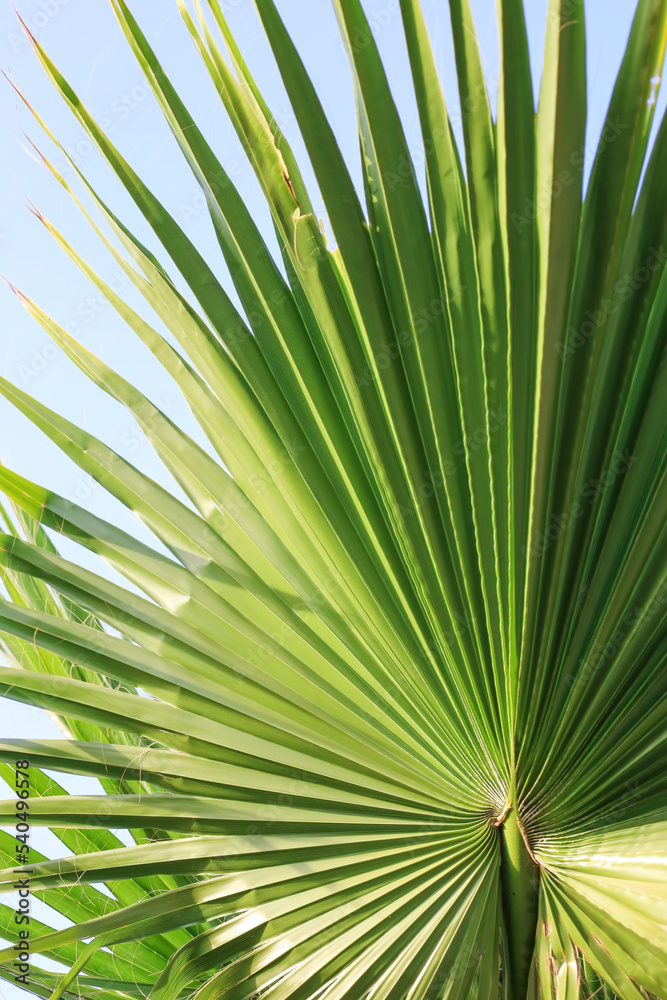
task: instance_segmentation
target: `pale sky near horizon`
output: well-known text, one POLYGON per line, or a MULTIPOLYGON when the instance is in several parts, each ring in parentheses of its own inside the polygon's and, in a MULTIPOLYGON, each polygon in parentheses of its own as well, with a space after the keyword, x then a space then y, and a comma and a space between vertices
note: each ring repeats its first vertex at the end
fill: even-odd
MULTIPOLYGON (((8 83, 0 78, 0 273, 27 293, 93 351, 140 387, 201 441, 177 392, 149 355, 57 247, 24 203, 29 197, 109 281, 117 280, 115 269, 63 191, 27 152, 23 130, 40 143, 43 138, 8 83)), ((195 183, 184 164, 117 25, 108 0, 14 0, 18 10, 112 138, 198 246, 217 262, 219 253, 195 183)), ((0 305, 4 322, 0 335, 0 374, 104 440, 110 446, 163 482, 170 482, 124 409, 97 390, 51 345, 42 329, 29 317, 4 283, 0 283, 0 305)), ((256 183, 188 37, 173 0, 131 0, 129 4, 207 137, 260 223, 268 243, 274 243, 268 215, 256 183)), ((149 232, 46 79, 20 29, 12 1, 0 0, 0 67, 15 80, 114 209, 153 247, 149 232)), ((315 81, 356 181, 360 182, 353 94, 330 0, 276 0, 315 81)), ((0 462, 147 538, 131 515, 100 490, 4 400, 0 398, 0 462)), ((589 123, 587 146, 596 144, 635 7, 634 0, 587 0, 589 123)), ((294 122, 250 0, 223 0, 222 5, 249 64, 288 138, 296 137, 294 122)), ((396 0, 363 0, 386 63, 411 148, 420 146, 396 0)), ((446 0, 423 0, 452 118, 456 124, 456 89, 446 0)), ((0 699, 0 738, 60 738, 60 731, 44 712, 0 699)), ((498 58, 493 0, 472 0, 490 88, 494 95, 498 58)), ((525 0, 535 81, 539 86, 547 0, 525 0)), ((0 1000, 16 1000, 25 992, 0 980, 0 1000)), ((96 786, 89 779, 76 779, 66 787, 86 792, 96 786)), ((39 832, 34 842, 58 850, 56 839, 39 832)), ((94 567, 94 559, 77 551, 76 558, 94 567)), ((658 102, 658 121, 667 99, 663 91, 658 102)), ((74 554, 76 547, 63 545, 64 554, 74 554)))

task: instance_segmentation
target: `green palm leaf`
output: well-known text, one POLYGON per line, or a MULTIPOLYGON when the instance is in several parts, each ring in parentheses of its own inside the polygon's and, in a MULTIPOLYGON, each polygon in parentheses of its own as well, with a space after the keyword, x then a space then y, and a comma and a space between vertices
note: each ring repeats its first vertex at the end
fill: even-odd
MULTIPOLYGON (((667 40, 667 3, 640 0, 587 188, 583 186, 586 92, 583 0, 550 0, 543 79, 535 113, 523 8, 519 0, 499 1, 501 76, 497 122, 492 118, 469 3, 449 0, 463 118, 463 147, 457 147, 419 0, 400 2, 425 155, 426 197, 360 0, 333 0, 356 95, 366 204, 361 202, 306 69, 271 0, 254 0, 295 115, 336 243, 327 244, 297 160, 236 45, 217 0, 180 9, 188 31, 258 179, 274 223, 281 259, 274 259, 255 221, 170 81, 125 0, 111 0, 120 26, 201 189, 240 307, 176 222, 110 141, 36 39, 35 56, 150 225, 171 263, 166 267, 132 234, 71 160, 73 185, 37 150, 145 304, 141 315, 91 267, 64 235, 35 209, 54 239, 158 360, 181 392, 207 443, 200 444, 16 288, 27 310, 76 366, 131 413, 175 483, 173 493, 93 436, 2 379, 1 393, 151 531, 155 547, 1 466, 1 695, 47 709, 59 719, 67 740, 0 740, 1 773, 12 783, 16 760, 30 760, 30 821, 53 829, 71 856, 52 860, 31 850, 30 888, 69 921, 63 930, 32 919, 32 949, 69 967, 66 974, 33 968, 24 984, 38 996, 225 1000, 562 1000, 667 998, 666 565, 667 440, 663 403, 667 392, 666 123, 647 154, 657 84, 667 40), (126 584, 63 558, 59 535, 101 557, 126 584), (69 795, 50 775, 53 770, 98 778, 103 795, 69 795), (125 828, 131 847, 110 831, 125 828)), ((0 976, 12 979, 13 909, 3 904, 0 976)), ((0 883, 9 891, 17 877, 13 837, 2 834, 0 883)), ((67 152, 32 107, 34 119, 65 158, 67 152)), ((15 802, 0 803, 2 824, 13 822, 15 802)))

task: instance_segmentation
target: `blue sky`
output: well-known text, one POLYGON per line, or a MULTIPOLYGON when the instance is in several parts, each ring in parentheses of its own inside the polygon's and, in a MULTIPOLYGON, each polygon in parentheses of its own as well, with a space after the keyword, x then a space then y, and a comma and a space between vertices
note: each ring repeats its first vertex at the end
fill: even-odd
MULTIPOLYGON (((114 268, 64 193, 27 152, 23 129, 41 145, 39 130, 8 84, 0 84, 0 122, 2 158, 0 165, 0 273, 37 301, 84 344, 133 381, 196 436, 182 401, 147 353, 63 255, 24 204, 29 197, 109 281, 117 280, 114 268)), ((222 273, 218 251, 195 184, 175 147, 116 23, 108 0, 16 0, 18 10, 117 145, 168 207, 189 235, 222 273)), ((161 480, 168 481, 124 410, 93 387, 49 342, 44 332, 30 319, 4 283, 0 287, 0 307, 4 321, 0 335, 0 374, 105 440, 108 444, 161 480)), ((269 242, 273 240, 269 217, 258 188, 220 104, 200 66, 172 0, 131 0, 130 6, 232 178, 260 222, 269 242)), ((152 237, 127 198, 50 87, 23 36, 11 3, 5 0, 0 7, 0 67, 10 74, 113 208, 153 247, 152 237)), ((311 72, 354 176, 360 181, 353 95, 330 0, 278 0, 278 5, 311 72)), ((141 534, 133 517, 87 478, 6 403, 0 399, 0 462, 141 534)), ((594 143, 601 127, 635 6, 632 0, 587 0, 589 99, 589 143, 594 143)), ((222 0, 232 29, 284 132, 299 145, 289 107, 250 0, 222 0)), ((386 64, 412 149, 419 146, 418 123, 411 95, 397 0, 363 0, 386 64)), ((433 36, 451 116, 457 121, 456 83, 445 0, 422 0, 433 36)), ((0 700, 2 737, 59 737, 59 732, 46 713, 0 700)), ((498 54, 493 0, 472 0, 491 94, 496 92, 498 54)), ((539 85, 547 0, 525 0, 535 80, 539 85)), ((0 996, 13 1000, 23 991, 3 983, 0 996)), ((89 782, 70 785, 88 791, 89 782)), ((664 105, 665 93, 659 101, 658 119, 664 105)), ((47 851, 48 834, 39 839, 47 851)))

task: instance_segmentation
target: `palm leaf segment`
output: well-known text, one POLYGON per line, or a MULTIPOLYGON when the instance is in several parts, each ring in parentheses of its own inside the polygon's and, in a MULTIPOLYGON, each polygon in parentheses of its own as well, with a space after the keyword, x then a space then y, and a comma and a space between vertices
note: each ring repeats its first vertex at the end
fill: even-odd
MULTIPOLYGON (((450 0, 466 153, 459 159, 418 0, 400 0, 421 125, 428 193, 424 200, 373 37, 358 0, 334 0, 356 90, 366 198, 363 208, 310 81, 271 0, 255 0, 298 122, 336 243, 327 246, 294 156, 252 79, 215 0, 182 15, 260 183, 273 218, 282 258, 274 260, 240 197, 166 76, 124 0, 112 0, 115 13, 202 191, 240 303, 235 307, 210 265, 107 138, 37 42, 40 63, 151 225, 180 276, 177 284, 78 174, 96 221, 54 166, 43 158, 155 315, 160 332, 132 309, 40 214, 54 237, 172 376, 209 442, 201 448, 140 392, 85 349, 24 295, 26 307, 76 365, 131 412, 181 491, 176 497, 93 437, 3 380, 1 391, 77 464, 131 510, 162 544, 155 549, 3 467, 1 486, 9 500, 0 554, 6 594, 0 612, 7 666, 0 670, 0 692, 57 714, 74 740, 3 742, 2 760, 30 759, 33 777, 32 820, 54 828, 72 857, 54 862, 31 853, 31 888, 73 923, 60 932, 34 921, 34 948, 70 967, 67 976, 32 969, 30 988, 39 996, 210 998, 397 1000, 667 996, 667 817, 665 813, 665 433, 667 280, 664 263, 667 126, 663 123, 643 172, 667 28, 665 0, 640 0, 582 204, 586 109, 584 21, 581 0, 550 1, 543 82, 535 116, 522 3, 500 2, 501 75, 497 122, 492 121, 468 0, 450 0), (128 581, 129 590, 59 556, 54 532, 96 553, 128 581), (69 796, 43 769, 97 776, 105 796, 69 796), (136 846, 127 847, 109 830, 130 829, 136 846)), ((13 841, 5 834, 7 886, 14 882, 13 841)), ((10 947, 1 975, 12 976, 10 947)))

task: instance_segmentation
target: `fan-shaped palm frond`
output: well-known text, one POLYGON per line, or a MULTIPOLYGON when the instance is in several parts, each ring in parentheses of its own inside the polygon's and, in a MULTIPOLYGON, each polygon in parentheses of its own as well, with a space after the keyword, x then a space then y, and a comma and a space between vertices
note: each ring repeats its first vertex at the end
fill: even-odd
MULTIPOLYGON (((151 326, 39 212, 53 237, 174 379, 209 444, 201 446, 144 394, 87 350, 24 294, 15 293, 73 363, 130 412, 179 488, 172 493, 101 442, 3 379, 0 391, 92 478, 135 513, 157 540, 153 548, 51 491, 0 467, 3 519, 0 694, 54 712, 72 739, 2 742, 0 756, 11 782, 16 761, 30 762, 30 820, 53 828, 72 855, 56 861, 30 853, 30 888, 73 923, 61 931, 32 919, 32 949, 70 967, 66 975, 33 968, 23 981, 38 996, 224 1000, 496 1000, 667 997, 666 528, 667 276, 665 272, 667 124, 646 153, 667 36, 666 0, 640 0, 585 194, 583 190, 586 102, 583 0, 550 0, 544 69, 536 114, 521 0, 499 1, 501 72, 497 120, 492 117, 468 0, 450 0, 465 149, 457 147, 418 0, 399 2, 421 125, 427 192, 422 198, 416 167, 360 0, 333 0, 355 83, 366 198, 363 206, 309 77, 272 0, 254 0, 289 96, 336 243, 327 245, 296 158, 250 74, 216 0, 181 14, 264 192, 283 256, 274 260, 251 214, 168 78, 125 1, 111 0, 116 16, 203 194, 240 305, 233 304, 216 272, 109 139, 36 40, 37 59, 153 229, 178 279, 127 229, 72 161, 76 190, 44 153, 43 162, 77 205, 155 318, 151 326), (60 555, 59 534, 93 552, 125 578, 127 588, 60 555), (48 775, 55 770, 100 778, 103 796, 71 796, 48 775), (109 831, 128 828, 134 847, 109 831)), ((15 841, 4 834, 5 888, 16 880, 15 841)), ((2 976, 12 978, 13 944, 0 953, 2 976)), ((4 934, 13 941, 13 910, 3 905, 4 934)), ((14 801, 2 804, 3 823, 16 814, 14 801)))

